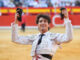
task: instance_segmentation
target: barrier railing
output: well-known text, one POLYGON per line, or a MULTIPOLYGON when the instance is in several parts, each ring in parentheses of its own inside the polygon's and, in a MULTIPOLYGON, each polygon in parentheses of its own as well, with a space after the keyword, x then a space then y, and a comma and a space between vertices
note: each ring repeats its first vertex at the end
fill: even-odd
MULTIPOLYGON (((34 13, 32 14, 37 13, 56 13, 54 12, 59 13, 60 13, 60 7, 55 8, 57 9, 53 8, 48 8, 50 7, 46 8, 29 8, 25 7, 27 8, 22 8, 24 13, 34 13)), ((16 9, 17 7, 13 8, 0 8, 0 12, 4 14, 5 13, 6 14, 10 13, 14 14, 16 11, 16 9)), ((80 7, 66 7, 68 11, 69 12, 76 13, 80 13, 80 7)))

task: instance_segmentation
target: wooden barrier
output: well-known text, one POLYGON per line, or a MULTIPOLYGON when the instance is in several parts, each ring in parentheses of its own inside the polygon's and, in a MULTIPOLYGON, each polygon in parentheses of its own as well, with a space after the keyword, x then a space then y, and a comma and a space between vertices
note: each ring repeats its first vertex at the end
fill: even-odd
MULTIPOLYGON (((14 15, 9 15, 7 16, 0 16, 0 26, 10 26, 11 24, 14 20, 14 15)), ((35 19, 36 21, 36 15, 25 15, 23 16, 26 21, 26 25, 29 26, 36 26, 35 19)), ((80 15, 69 15, 71 22, 72 20, 72 25, 79 25, 80 27, 80 15)), ((63 22, 63 21, 59 19, 61 18, 56 18, 55 23, 58 24, 62 24, 63 22)), ((51 21, 54 22, 52 21, 53 15, 51 15, 51 16, 51 21)), ((52 22, 51 24, 51 28, 53 26, 52 22)), ((21 24, 20 22, 19 26, 21 24)))

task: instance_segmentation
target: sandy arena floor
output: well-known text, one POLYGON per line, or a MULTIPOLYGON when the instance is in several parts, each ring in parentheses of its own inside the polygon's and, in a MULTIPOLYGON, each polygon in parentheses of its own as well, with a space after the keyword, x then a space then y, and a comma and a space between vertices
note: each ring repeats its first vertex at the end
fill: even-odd
MULTIPOLYGON (((31 60, 30 52, 31 50, 31 45, 22 45, 11 42, 11 30, 7 30, 1 29, 0 32, 0 60, 31 60)), ((62 49, 58 49, 53 59, 54 60, 80 60, 80 29, 74 29, 74 37, 73 41, 72 41, 69 43, 62 44, 62 49)), ((38 33, 38 31, 33 29, 29 30, 30 29, 26 29, 26 32, 24 33, 19 30, 19 34, 21 35, 36 34, 38 33)), ((65 32, 64 28, 54 28, 49 31, 54 32, 64 33, 65 32)))

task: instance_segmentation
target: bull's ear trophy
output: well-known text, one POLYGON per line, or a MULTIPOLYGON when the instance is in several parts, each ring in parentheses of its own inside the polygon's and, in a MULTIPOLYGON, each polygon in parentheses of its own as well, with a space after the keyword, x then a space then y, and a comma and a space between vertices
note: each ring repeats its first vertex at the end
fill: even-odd
POLYGON ((60 7, 61 14, 60 12, 61 20, 65 19, 64 18, 64 14, 62 14, 62 10, 63 10, 67 9, 63 7, 61 9, 60 7))
POLYGON ((23 10, 21 8, 17 8, 16 11, 19 15, 19 17, 17 17, 17 19, 20 23, 22 20, 22 14, 23 10))

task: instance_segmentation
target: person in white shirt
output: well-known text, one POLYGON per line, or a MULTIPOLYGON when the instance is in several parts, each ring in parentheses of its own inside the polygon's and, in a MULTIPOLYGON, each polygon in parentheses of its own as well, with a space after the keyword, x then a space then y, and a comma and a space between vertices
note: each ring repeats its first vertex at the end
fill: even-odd
POLYGON ((50 22, 51 24, 50 17, 47 15, 43 14, 39 14, 37 17, 36 22, 38 26, 38 31, 39 29, 40 33, 36 35, 22 36, 18 36, 18 22, 17 17, 19 17, 19 15, 20 14, 16 13, 15 18, 15 20, 12 24, 12 41, 20 44, 24 44, 28 45, 28 44, 32 45, 32 51, 31 52, 32 60, 51 60, 55 53, 60 44, 67 42, 70 42, 72 40, 73 36, 72 30, 72 26, 71 22, 68 17, 68 13, 67 10, 65 10, 61 12, 64 14, 64 21, 66 29, 65 33, 64 34, 58 33, 53 33, 49 32, 50 26, 49 28, 50 22))

